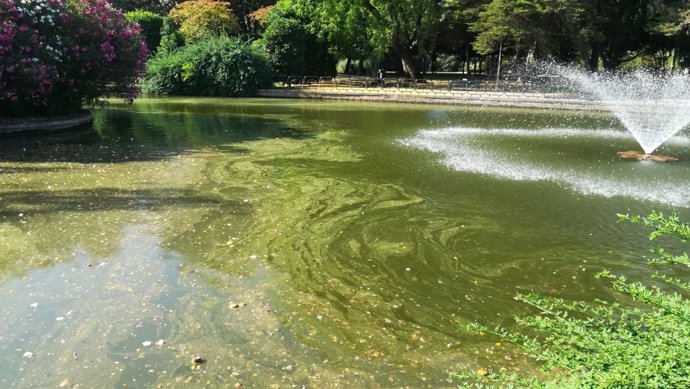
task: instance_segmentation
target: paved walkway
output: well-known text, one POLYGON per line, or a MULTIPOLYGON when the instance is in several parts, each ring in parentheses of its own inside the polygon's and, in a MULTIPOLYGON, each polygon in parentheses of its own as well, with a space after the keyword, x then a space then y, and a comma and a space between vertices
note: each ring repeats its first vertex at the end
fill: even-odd
POLYGON ((307 86, 303 87, 289 87, 258 90, 259 97, 284 98, 331 99, 344 100, 413 103, 511 107, 550 109, 579 110, 594 110, 601 111, 608 110, 600 102, 582 99, 568 94, 560 93, 511 92, 476 90, 461 90, 445 91, 437 89, 383 88, 378 87, 358 88, 342 88, 319 86, 307 86))

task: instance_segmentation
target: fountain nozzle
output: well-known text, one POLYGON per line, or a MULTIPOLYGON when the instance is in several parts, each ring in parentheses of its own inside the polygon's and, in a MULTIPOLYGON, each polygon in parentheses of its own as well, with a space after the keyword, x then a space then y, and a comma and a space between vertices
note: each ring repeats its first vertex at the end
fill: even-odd
POLYGON ((656 154, 647 153, 633 150, 634 151, 622 151, 617 153, 618 156, 625 159, 633 159, 641 161, 668 162, 678 161, 678 158, 672 156, 656 154))

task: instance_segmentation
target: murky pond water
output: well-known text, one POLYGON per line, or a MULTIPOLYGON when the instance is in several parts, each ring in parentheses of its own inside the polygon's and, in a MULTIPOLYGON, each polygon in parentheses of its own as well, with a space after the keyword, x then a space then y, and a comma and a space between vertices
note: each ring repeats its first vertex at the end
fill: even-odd
POLYGON ((606 115, 448 107, 271 100, 188 99, 141 99, 131 107, 116 104, 95 114, 95 133, 27 139, 4 139, 0 148, 0 387, 30 388, 81 387, 250 387, 444 387, 448 371, 462 366, 525 367, 527 358, 490 338, 457 332, 458 324, 474 320, 511 326, 511 316, 531 311, 512 299, 516 292, 534 290, 571 299, 588 299, 611 294, 592 277, 602 267, 642 278, 647 245, 643 230, 616 222, 616 213, 678 210, 685 217, 690 207, 690 141, 683 133, 661 150, 679 156, 684 161, 668 165, 617 160, 615 151, 636 148, 631 138, 606 115), (194 354, 205 360, 199 365, 192 364, 194 354))

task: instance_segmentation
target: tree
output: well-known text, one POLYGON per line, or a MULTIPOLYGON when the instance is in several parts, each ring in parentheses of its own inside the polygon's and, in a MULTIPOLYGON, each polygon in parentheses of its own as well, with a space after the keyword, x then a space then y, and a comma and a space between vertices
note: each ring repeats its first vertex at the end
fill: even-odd
POLYGON ((484 0, 447 0, 443 6, 442 20, 436 44, 437 51, 453 54, 463 54, 465 65, 464 71, 469 74, 471 58, 476 53, 473 49, 472 43, 475 41, 477 33, 470 29, 469 24, 474 20, 479 12, 479 8, 484 4, 484 0))
POLYGON ((252 16, 252 13, 262 8, 269 7, 276 4, 276 0, 239 0, 231 2, 231 9, 233 14, 238 18, 239 26, 241 32, 250 36, 254 35, 255 20, 252 16))
POLYGON ((223 34, 233 34, 239 31, 239 25, 237 17, 232 14, 230 3, 218 0, 191 0, 180 3, 170 11, 170 16, 180 27, 180 32, 186 40, 192 42, 208 36, 219 36, 223 34))
MULTIPOLYGON (((656 0, 492 0, 470 21, 470 28, 479 33, 473 45, 480 53, 489 53, 495 50, 500 42, 508 42, 518 51, 532 50, 539 56, 552 58, 569 63, 578 58, 592 70, 597 70, 600 62, 606 70, 612 70, 644 53, 650 42, 650 22, 658 5, 681 0, 662 1, 656 0)), ((458 3, 463 0, 450 0, 458 3)))
POLYGON ((368 15, 364 8, 352 7, 345 2, 336 2, 325 2, 307 11, 314 15, 310 24, 310 29, 328 42, 330 52, 339 57, 347 59, 346 72, 350 72, 350 63, 352 59, 360 59, 360 72, 363 71, 362 64, 363 59, 381 59, 389 49, 385 44, 376 43, 372 39, 375 35, 370 33, 368 25, 364 22, 368 15))
POLYGON ((431 51, 440 20, 443 0, 327 0, 316 2, 309 0, 295 0, 291 3, 298 5, 313 5, 320 19, 313 21, 325 27, 330 33, 327 38, 340 54, 351 50, 356 51, 367 48, 363 41, 367 38, 370 52, 381 55, 391 50, 401 59, 403 69, 408 76, 415 78, 419 76, 416 55, 427 54, 431 51), (337 21, 343 21, 345 27, 342 33, 336 31, 337 21))
POLYGON ((141 32, 146 39, 147 48, 149 49, 149 54, 154 55, 159 46, 161 39, 161 31, 164 21, 164 17, 153 12, 141 10, 136 10, 125 13, 126 18, 131 21, 138 24, 141 28, 141 32))
POLYGON ((656 67, 665 70, 675 70, 677 63, 687 59, 690 54, 690 3, 686 0, 669 0, 661 2, 654 3, 653 15, 650 19, 650 24, 649 28, 651 37, 649 44, 648 51, 653 54, 661 60, 656 67))
POLYGON ((581 27, 584 31, 583 36, 589 53, 588 66, 591 70, 597 70, 600 60, 605 70, 612 70, 618 68, 622 63, 627 62, 637 57, 642 49, 649 40, 648 26, 652 0, 581 0, 580 5, 584 11, 581 16, 581 27))
POLYGON ((335 59, 328 51, 328 47, 324 39, 320 39, 317 35, 311 32, 308 27, 309 23, 304 16, 300 15, 290 4, 280 3, 268 15, 266 22, 266 28, 262 37, 262 41, 270 55, 271 61, 275 72, 284 75, 335 75, 335 59))
POLYGON ((488 54, 497 50, 500 44, 504 46, 512 44, 518 52, 520 47, 526 45, 532 45, 542 34, 539 26, 534 23, 538 18, 538 4, 530 0, 493 0, 478 15, 478 19, 470 25, 470 29, 479 34, 473 44, 476 51, 481 54, 488 54))
POLYGON ((381 33, 389 33, 391 49, 401 58, 403 69, 410 77, 417 78, 419 71, 414 57, 419 54, 428 54, 431 50, 440 20, 442 0, 413 0, 404 2, 393 0, 378 1, 374 2, 367 0, 364 5, 374 19, 373 27, 381 33))
POLYGON ((582 21, 585 10, 581 0, 562 0, 548 1, 540 0, 540 18, 538 22, 541 31, 539 46, 534 49, 536 55, 549 56, 560 62, 569 63, 577 61, 586 63, 589 55, 588 36, 590 31, 583 27, 582 21))

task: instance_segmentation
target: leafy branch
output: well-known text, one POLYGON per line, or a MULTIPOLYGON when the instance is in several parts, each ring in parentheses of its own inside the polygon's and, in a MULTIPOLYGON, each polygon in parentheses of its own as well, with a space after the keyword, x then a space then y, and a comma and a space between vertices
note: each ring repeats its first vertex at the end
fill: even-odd
MULTIPOLYGON (((516 322, 535 336, 512 332, 500 327, 490 330, 485 326, 475 323, 463 326, 464 331, 487 332, 523 350, 542 367, 545 374, 528 378, 514 373, 489 374, 462 371, 452 373, 448 379, 464 388, 513 387, 548 388, 556 387, 599 388, 690 388, 690 301, 688 297, 690 282, 673 277, 656 273, 651 276, 660 282, 662 287, 645 285, 639 282, 631 282, 625 277, 604 270, 595 276, 599 279, 609 281, 612 288, 630 298, 632 302, 626 303, 597 300, 590 302, 568 302, 560 298, 544 296, 537 293, 518 295, 514 298, 536 309, 539 314, 516 317, 516 322)), ((619 220, 652 229, 648 239, 654 240, 664 236, 687 242, 690 238, 690 226, 680 221, 676 214, 665 217, 660 213, 653 213, 646 217, 619 214, 619 220)), ((672 255, 661 248, 651 250, 659 256, 649 261, 653 265, 688 266, 688 254, 672 255)))

